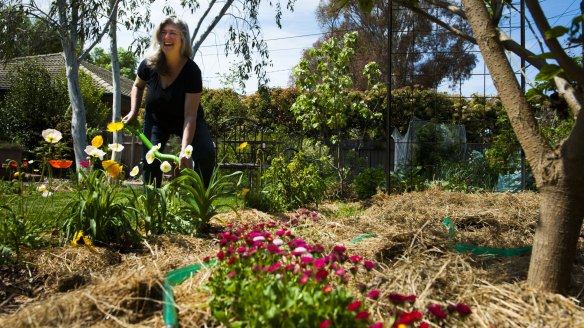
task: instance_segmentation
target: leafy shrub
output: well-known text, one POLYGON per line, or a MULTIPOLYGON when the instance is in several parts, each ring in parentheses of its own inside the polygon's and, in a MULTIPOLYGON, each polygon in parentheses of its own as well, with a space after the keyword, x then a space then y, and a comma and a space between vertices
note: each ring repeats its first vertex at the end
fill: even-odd
POLYGON ((176 229, 180 232, 191 234, 197 232, 199 232, 207 227, 210 221, 218 212, 221 207, 232 207, 227 204, 219 204, 217 201, 221 198, 234 195, 236 189, 240 184, 240 179, 235 183, 231 180, 235 177, 241 177, 242 173, 238 171, 227 175, 221 175, 218 169, 214 170, 207 188, 202 179, 198 173, 191 169, 183 169, 180 176, 169 182, 169 190, 177 193, 175 200, 179 203, 173 204, 176 207, 177 225, 176 229))
POLYGON ((497 183, 498 174, 494 170, 489 167, 483 154, 477 151, 473 151, 468 161, 459 163, 444 163, 438 167, 436 175, 439 179, 445 182, 443 186, 446 190, 457 191, 479 191, 481 190, 492 191, 497 183))
POLYGON ((96 243, 115 244, 123 248, 130 247, 140 241, 141 237, 138 231, 138 223, 133 220, 135 209, 128 206, 130 200, 102 169, 93 169, 87 174, 81 171, 78 172, 82 175, 75 198, 65 207, 69 214, 63 225, 63 229, 66 240, 70 240, 77 232, 82 231, 83 235, 88 236, 96 243))
POLYGON ((326 188, 326 183, 324 179, 321 175, 315 162, 310 162, 303 152, 299 152, 294 155, 292 160, 288 163, 283 156, 279 156, 273 159, 270 166, 266 171, 262 177, 264 185, 262 191, 264 200, 270 210, 275 212, 297 208, 314 203, 318 204, 323 199, 326 188))
POLYGON ((414 191, 421 191, 425 189, 425 178, 421 175, 422 167, 420 166, 410 166, 405 168, 401 168, 395 171, 391 172, 390 176, 391 192, 394 193, 400 193, 414 191))
POLYGON ((377 192, 377 188, 385 185, 385 174, 383 170, 379 168, 367 168, 358 173, 353 182, 353 187, 359 199, 364 199, 368 198, 372 196, 377 192))

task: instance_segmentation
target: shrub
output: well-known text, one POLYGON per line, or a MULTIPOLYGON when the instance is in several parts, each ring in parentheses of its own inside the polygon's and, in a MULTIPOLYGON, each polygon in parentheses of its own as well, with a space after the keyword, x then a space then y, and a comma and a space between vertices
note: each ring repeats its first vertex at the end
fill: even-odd
POLYGON ((367 168, 358 173, 353 182, 353 187, 359 199, 364 199, 368 198, 372 196, 377 192, 377 188, 385 185, 385 174, 383 170, 379 168, 367 168))

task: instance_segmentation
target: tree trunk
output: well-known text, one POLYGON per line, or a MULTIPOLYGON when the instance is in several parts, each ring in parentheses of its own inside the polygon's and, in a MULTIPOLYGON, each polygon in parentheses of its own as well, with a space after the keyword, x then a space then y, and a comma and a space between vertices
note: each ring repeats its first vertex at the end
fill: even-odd
MULTIPOLYGON (((549 186, 538 189, 541 193, 540 212, 540 218, 537 224, 528 276, 528 283, 534 288, 563 293, 567 293, 570 283, 571 271, 576 254, 578 241, 583 220, 582 205, 582 196, 575 195, 564 186, 549 186)), ((584 194, 583 185, 578 186, 580 195, 584 194)), ((564 182, 571 183, 567 176, 564 182)))
MULTIPOLYGON (((110 4, 114 12, 112 15, 113 17, 110 23, 109 33, 110 39, 111 62, 112 68, 112 75, 113 79, 112 83, 113 87, 113 91, 112 122, 121 122, 121 95, 120 72, 119 61, 117 47, 117 5, 115 0, 110 0, 110 4)), ((113 132, 113 143, 122 143, 122 131, 113 132)), ((121 153, 113 151, 112 154, 111 159, 119 163, 121 157, 121 153)))
POLYGON ((74 53, 65 50, 66 76, 67 80, 69 97, 72 108, 72 113, 71 132, 73 140, 73 145, 77 170, 84 170, 84 168, 80 165, 81 161, 86 159, 87 155, 85 149, 87 145, 86 124, 86 113, 81 93, 81 89, 79 81, 79 63, 74 53))
POLYGON ((578 117, 570 136, 555 149, 550 148, 540 131, 536 121, 506 56, 497 31, 482 0, 462 0, 464 9, 488 68, 517 137, 531 166, 542 199, 540 205, 540 218, 537 224, 528 277, 528 282, 531 286, 548 291, 565 293, 570 283, 570 276, 577 249, 577 244, 584 216, 584 171, 582 170, 584 159, 583 143, 584 129, 583 117, 578 117))

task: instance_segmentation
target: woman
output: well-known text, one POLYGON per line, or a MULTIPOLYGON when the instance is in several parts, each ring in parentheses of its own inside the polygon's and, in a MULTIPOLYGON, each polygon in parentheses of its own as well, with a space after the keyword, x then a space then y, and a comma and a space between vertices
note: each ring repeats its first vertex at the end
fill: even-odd
MULTIPOLYGON (((200 174, 207 187, 215 164, 215 152, 212 140, 204 118, 203 110, 200 104, 202 88, 202 78, 201 71, 192 59, 192 52, 188 27, 185 22, 174 16, 170 16, 165 19, 154 29, 151 45, 152 53, 140 63, 135 81, 131 93, 131 111, 121 120, 125 123, 129 123, 137 116, 145 88, 147 86, 145 109, 144 135, 155 145, 160 144, 162 153, 170 135, 174 134, 181 137, 181 151, 179 169, 192 168, 192 160, 183 155, 188 144, 193 146, 192 158, 195 164, 195 170, 200 174)), ((150 184, 154 183, 158 188, 161 184, 162 174, 159 161, 148 164, 144 159, 144 182, 150 184)), ((144 157, 148 150, 144 145, 144 157)))

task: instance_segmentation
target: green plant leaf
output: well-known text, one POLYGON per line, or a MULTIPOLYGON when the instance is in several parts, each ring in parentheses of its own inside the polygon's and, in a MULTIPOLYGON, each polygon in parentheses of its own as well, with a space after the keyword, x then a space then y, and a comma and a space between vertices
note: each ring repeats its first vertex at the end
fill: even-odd
POLYGON ((560 37, 569 32, 569 30, 567 27, 563 26, 556 26, 551 29, 547 31, 544 32, 544 36, 547 40, 560 37))
POLYGON ((553 64, 546 64, 541 68, 540 72, 536 75, 535 79, 538 81, 545 81, 550 80, 559 74, 563 72, 563 70, 560 66, 553 64))

